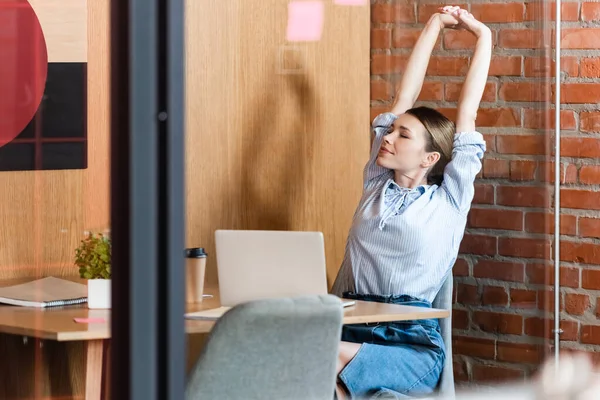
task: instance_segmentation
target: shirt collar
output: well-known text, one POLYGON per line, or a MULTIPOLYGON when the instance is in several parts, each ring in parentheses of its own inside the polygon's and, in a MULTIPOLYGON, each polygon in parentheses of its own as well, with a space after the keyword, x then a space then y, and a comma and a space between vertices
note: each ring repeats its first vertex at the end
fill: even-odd
POLYGON ((399 186, 391 177, 386 183, 384 186, 384 189, 386 193, 390 190, 395 191, 405 192, 412 193, 410 192, 415 192, 419 194, 424 194, 430 186, 431 185, 420 185, 417 187, 412 189, 404 187, 399 186))

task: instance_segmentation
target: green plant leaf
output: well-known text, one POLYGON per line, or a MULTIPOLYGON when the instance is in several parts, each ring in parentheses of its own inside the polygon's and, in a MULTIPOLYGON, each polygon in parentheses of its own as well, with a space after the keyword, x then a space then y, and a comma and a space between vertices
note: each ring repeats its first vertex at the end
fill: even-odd
POLYGON ((97 234, 89 233, 85 238, 81 240, 79 245, 75 250, 75 256, 74 263, 79 269, 80 276, 85 279, 111 279, 111 243, 110 238, 101 234, 97 234))

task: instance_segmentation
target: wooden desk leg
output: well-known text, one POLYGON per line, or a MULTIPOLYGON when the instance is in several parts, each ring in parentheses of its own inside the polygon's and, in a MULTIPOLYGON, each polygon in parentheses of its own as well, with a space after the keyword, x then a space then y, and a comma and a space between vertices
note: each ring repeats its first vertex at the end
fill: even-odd
POLYGON ((111 359, 110 354, 110 340, 105 340, 103 348, 104 353, 103 362, 103 387, 102 400, 110 400, 110 380, 111 374, 110 363, 111 359))
POLYGON ((105 340, 91 340, 86 342, 87 349, 86 372, 85 399, 88 400, 101 400, 102 392, 103 362, 104 346, 107 344, 105 340))

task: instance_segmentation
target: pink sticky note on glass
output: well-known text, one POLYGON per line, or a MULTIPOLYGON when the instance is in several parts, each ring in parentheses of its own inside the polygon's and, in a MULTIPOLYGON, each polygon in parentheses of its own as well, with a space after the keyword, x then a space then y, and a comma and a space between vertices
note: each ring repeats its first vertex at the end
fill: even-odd
POLYGON ((103 318, 74 318, 74 321, 78 323, 85 323, 89 324, 98 323, 104 323, 107 321, 103 318))
POLYGON ((358 6, 367 5, 367 0, 334 0, 334 4, 343 5, 354 6, 358 6))
POLYGON ((286 37, 288 41, 294 42, 309 41, 316 41, 320 40, 322 35, 324 22, 324 5, 322 1, 293 1, 288 4, 288 21, 286 37))

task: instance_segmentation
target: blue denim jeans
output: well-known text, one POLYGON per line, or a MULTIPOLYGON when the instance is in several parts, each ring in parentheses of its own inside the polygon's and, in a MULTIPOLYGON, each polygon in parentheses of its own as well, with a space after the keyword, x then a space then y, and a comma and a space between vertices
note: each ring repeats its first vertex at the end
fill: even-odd
MULTIPOLYGON (((338 377, 351 398, 406 398, 431 394, 436 388, 443 368, 445 357, 445 349, 437 319, 389 322, 366 324, 344 325, 342 332, 342 340, 362 344, 355 356, 341 372, 338 377)), ((352 299, 432 308, 429 302, 405 295, 385 296, 358 294, 347 292, 342 297, 352 299)))

